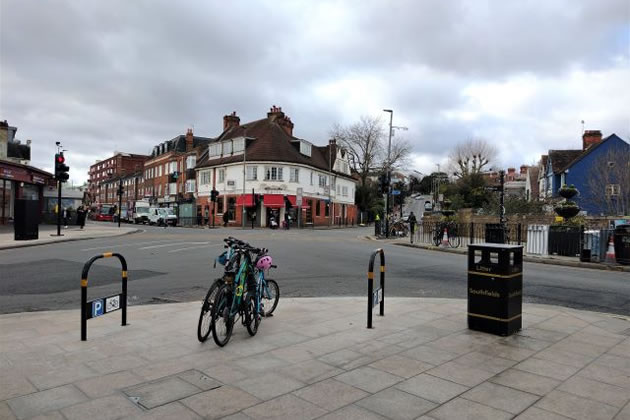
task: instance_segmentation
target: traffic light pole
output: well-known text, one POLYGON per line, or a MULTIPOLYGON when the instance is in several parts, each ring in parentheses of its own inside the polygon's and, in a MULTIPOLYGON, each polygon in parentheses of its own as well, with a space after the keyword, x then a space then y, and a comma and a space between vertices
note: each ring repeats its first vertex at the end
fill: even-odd
POLYGON ((55 236, 63 236, 61 233, 61 229, 62 209, 61 205, 62 189, 62 183, 61 181, 57 181, 58 186, 57 209, 57 235, 55 236))
POLYGON ((122 182, 122 177, 119 181, 118 194, 119 198, 118 213, 118 225, 119 229, 121 225, 121 216, 122 196, 122 187, 123 189, 122 182))

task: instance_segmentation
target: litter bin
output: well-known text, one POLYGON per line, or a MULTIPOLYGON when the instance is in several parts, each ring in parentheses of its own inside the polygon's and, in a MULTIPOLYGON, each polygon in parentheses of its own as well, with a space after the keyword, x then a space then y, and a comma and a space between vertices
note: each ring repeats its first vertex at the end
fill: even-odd
POLYGON ((614 234, 614 244, 616 263, 624 265, 630 265, 630 224, 616 226, 614 234))
POLYGON ((522 283, 523 249, 522 245, 512 245, 484 243, 468 245, 468 325, 469 329, 480 331, 503 336, 511 335, 522 328, 522 283))
POLYGON ((485 235, 485 243, 498 243, 502 244, 506 242, 506 229, 504 229, 503 225, 499 224, 486 224, 485 235))
POLYGON ((35 200, 16 199, 14 205, 14 240, 31 240, 38 239, 39 213, 39 201, 35 200))

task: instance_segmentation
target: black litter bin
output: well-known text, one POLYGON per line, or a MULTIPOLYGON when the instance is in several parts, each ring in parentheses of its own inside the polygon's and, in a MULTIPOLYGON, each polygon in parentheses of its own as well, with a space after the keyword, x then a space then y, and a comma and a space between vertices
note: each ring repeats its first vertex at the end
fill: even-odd
POLYGON ((616 262, 623 265, 630 265, 630 224, 616 226, 614 234, 614 245, 616 262))
POLYGON ((507 237, 506 231, 503 225, 499 224, 486 224, 485 235, 485 243, 498 243, 502 244, 506 242, 506 235, 507 237))
POLYGON ((481 331, 503 336, 511 335, 522 328, 522 283, 523 247, 519 245, 513 245, 482 243, 468 246, 468 325, 469 329, 481 331))
POLYGON ((39 201, 35 200, 16 199, 14 205, 14 210, 15 214, 14 219, 14 240, 31 240, 38 239, 39 213, 39 201))

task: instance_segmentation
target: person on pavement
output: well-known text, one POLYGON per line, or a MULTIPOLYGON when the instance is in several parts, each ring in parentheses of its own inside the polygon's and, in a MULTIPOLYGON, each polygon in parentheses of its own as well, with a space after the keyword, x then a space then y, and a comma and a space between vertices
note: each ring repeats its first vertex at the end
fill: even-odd
POLYGON ((223 222, 224 222, 223 226, 226 227, 228 226, 229 216, 229 212, 227 211, 226 210, 223 214, 223 222))
POLYGON ((80 205, 78 209, 77 210, 77 222, 79 225, 81 230, 84 228, 87 211, 83 205, 80 205))
POLYGON ((417 222, 416 218, 413 212, 410 212, 409 216, 408 217, 408 221, 410 229, 410 234, 413 235, 415 231, 415 226, 417 222))
POLYGON ((63 208, 62 216, 63 220, 64 226, 67 230, 68 227, 68 210, 67 208, 63 208))

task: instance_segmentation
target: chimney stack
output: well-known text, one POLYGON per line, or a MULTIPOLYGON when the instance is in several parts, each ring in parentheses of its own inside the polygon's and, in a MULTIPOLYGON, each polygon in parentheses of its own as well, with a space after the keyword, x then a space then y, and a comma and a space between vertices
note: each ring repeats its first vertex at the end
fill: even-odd
POLYGON ((191 128, 189 128, 188 130, 187 128, 186 139, 186 152, 189 152, 193 150, 194 144, 193 132, 191 128))
POLYGON ((520 173, 521 175, 525 175, 527 174, 528 166, 526 165, 521 165, 520 169, 520 173))
POLYGON ((583 135, 583 150, 587 149, 593 145, 600 143, 602 140, 602 134, 600 130, 586 130, 583 135))
POLYGON ((239 127, 240 123, 240 119, 237 115, 235 110, 232 113, 223 117, 223 131, 226 131, 232 128, 234 128, 239 127))
POLYGON ((273 105, 267 115, 268 119, 272 122, 275 121, 284 117, 284 114, 281 107, 277 107, 273 105))

